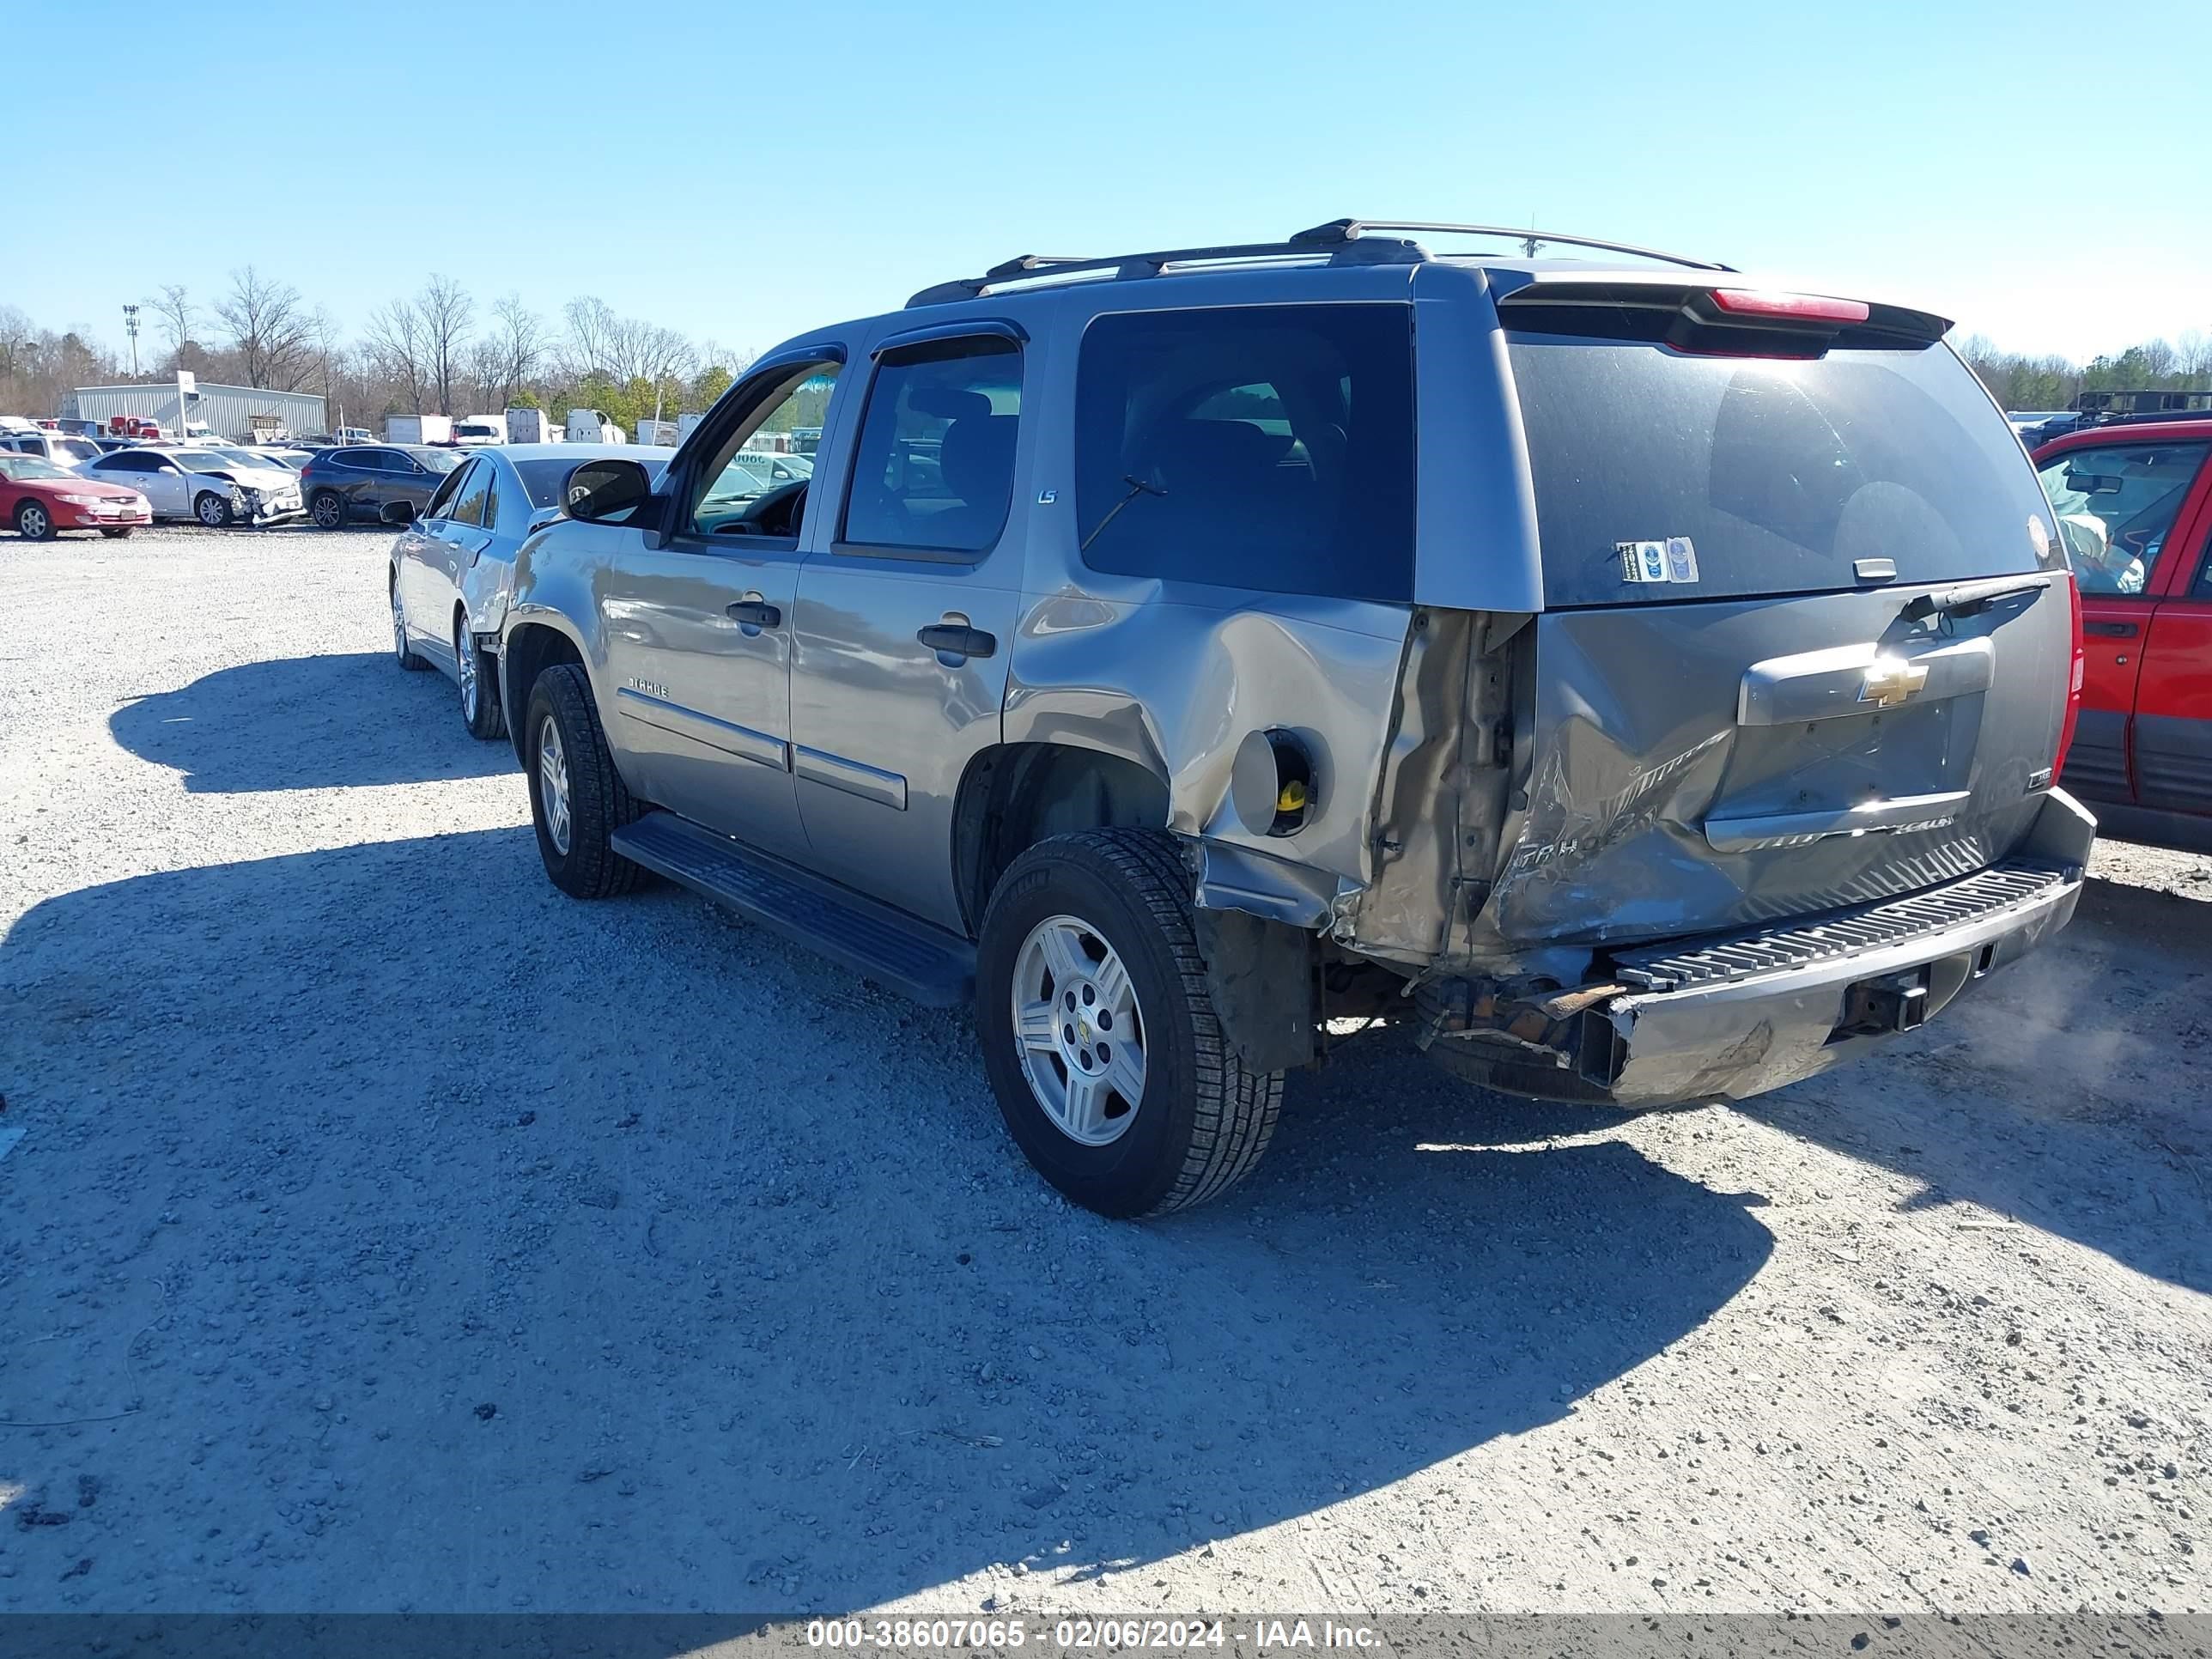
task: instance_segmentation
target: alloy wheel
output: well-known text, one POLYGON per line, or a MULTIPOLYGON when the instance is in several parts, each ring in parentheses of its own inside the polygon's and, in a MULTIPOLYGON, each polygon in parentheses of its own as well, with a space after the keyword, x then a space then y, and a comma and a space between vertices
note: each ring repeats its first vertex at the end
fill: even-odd
POLYGON ((1129 971, 1097 929, 1077 917, 1058 915, 1033 927, 1016 957, 1012 990, 1014 1026, 1023 1071, 1035 1097, 1055 1127, 1079 1145, 1101 1147, 1119 1139, 1133 1123, 1141 1103, 1146 1072, 1146 1029, 1129 971))
POLYGON ((571 815, 568 774, 558 726, 550 714, 542 722, 538 744, 539 791, 547 835, 556 853, 565 858, 570 849, 571 815))
POLYGON ((457 623, 454 641, 458 681, 463 712, 465 719, 473 722, 477 715, 479 684, 475 650, 465 621, 457 623))

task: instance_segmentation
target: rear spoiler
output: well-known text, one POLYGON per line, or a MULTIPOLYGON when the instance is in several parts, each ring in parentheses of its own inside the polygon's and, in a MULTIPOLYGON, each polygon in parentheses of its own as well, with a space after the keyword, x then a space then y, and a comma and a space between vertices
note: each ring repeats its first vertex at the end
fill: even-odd
POLYGON ((1531 282, 1498 297, 1500 317, 1508 331, 1657 343, 1697 355, 1819 358, 1832 349, 1920 350, 1942 339, 1952 321, 1930 313, 1855 300, 1735 287, 1726 283, 1568 279, 1531 282))

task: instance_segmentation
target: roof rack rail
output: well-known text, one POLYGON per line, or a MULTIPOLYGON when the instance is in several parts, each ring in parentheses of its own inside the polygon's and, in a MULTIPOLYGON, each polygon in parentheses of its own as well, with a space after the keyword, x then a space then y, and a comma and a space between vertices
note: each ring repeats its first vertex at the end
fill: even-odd
POLYGON ((1633 255, 1692 268, 1727 271, 1735 270, 1729 265, 1625 243, 1523 228, 1440 222, 1346 218, 1334 221, 1299 232, 1290 240, 1296 244, 1324 246, 1355 242, 1373 232, 1422 232, 1501 237, 1521 242, 1553 243, 1633 255))
POLYGON ((1334 264, 1415 264, 1433 258, 1418 241, 1375 232, 1419 231, 1506 237, 1623 253, 1697 269, 1727 271, 1735 267, 1618 242, 1507 227, 1346 218, 1302 231, 1283 241, 1192 247, 1104 256, 1023 255, 994 265, 980 276, 938 283, 917 292, 907 301, 908 308, 976 298, 998 287, 1032 280, 1048 280, 1091 273, 1111 273, 1115 279, 1156 276, 1170 265, 1324 257, 1334 264))
POLYGON ((1213 262, 1233 263, 1273 258, 1324 258, 1339 264, 1410 264, 1421 263, 1429 257, 1417 244, 1406 240, 1377 239, 1364 246, 1350 241, 1336 247, 1292 239, 1289 241, 1202 246, 1094 257, 1021 256, 994 266, 981 276, 939 283, 914 294, 906 303, 911 307, 975 298, 1000 285, 1031 279, 1050 279, 1090 272, 1110 272, 1117 278, 1157 276, 1168 266, 1213 262))

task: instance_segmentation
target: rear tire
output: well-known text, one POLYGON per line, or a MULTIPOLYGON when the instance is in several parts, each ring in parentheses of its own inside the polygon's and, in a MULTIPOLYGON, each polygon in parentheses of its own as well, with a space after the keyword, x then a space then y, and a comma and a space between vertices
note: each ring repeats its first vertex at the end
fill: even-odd
POLYGON ((584 668, 569 662, 547 668, 535 679, 526 707, 523 758, 538 846, 548 876, 561 890, 580 899, 599 899, 635 890, 647 872, 614 851, 610 842, 614 831, 636 820, 643 808, 629 793, 613 763, 584 668))
POLYGON ((20 503, 15 515, 15 528, 25 540, 43 542, 54 539, 58 532, 49 508, 36 500, 25 500, 20 503))
POLYGON ((204 527, 213 528, 228 527, 233 523, 234 515, 228 498, 210 491, 197 496, 194 505, 194 516, 204 527))
POLYGON ((1156 832, 1109 829, 1049 838, 1017 858, 993 894, 981 930, 977 967, 977 1024, 988 1073, 1010 1132, 1038 1171, 1070 1199, 1110 1218, 1157 1216, 1209 1201, 1251 1171, 1267 1148, 1279 1114, 1284 1073, 1251 1071, 1235 1054, 1213 1008, 1190 914, 1190 879, 1170 839, 1156 832), (1093 1073, 1112 1072, 1126 1030, 1135 1039, 1142 1079, 1133 1103, 1093 1073), (1091 1115, 1087 1136, 1063 1126, 1080 1084, 1113 1102, 1091 1115), (1086 940, 1063 975, 1050 969, 1055 935, 1063 951, 1068 940, 1086 940), (1115 1026, 1097 1020, 1097 1010, 1115 1005, 1125 981, 1129 1010, 1115 1026), (1017 1000, 1033 1011, 1030 1022, 1018 1018, 1017 1000), (1040 986, 1027 984, 1046 963, 1040 986))
POLYGON ((477 647, 464 611, 457 611, 453 638, 462 714, 471 735, 483 741, 496 738, 506 729, 497 690, 498 673, 497 659, 477 647))
POLYGON ((348 513, 343 498, 335 491, 325 490, 315 493, 310 503, 310 515, 318 528, 327 531, 335 531, 343 528, 347 521, 348 513))

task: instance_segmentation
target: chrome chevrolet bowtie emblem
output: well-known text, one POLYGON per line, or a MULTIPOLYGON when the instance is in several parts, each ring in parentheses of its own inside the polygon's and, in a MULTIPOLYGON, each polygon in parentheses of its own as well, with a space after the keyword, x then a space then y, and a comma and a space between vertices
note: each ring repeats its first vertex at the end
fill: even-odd
POLYGON ((1871 703, 1881 709, 1902 704, 1924 686, 1929 671, 1925 666, 1894 658, 1880 658, 1868 669, 1858 701, 1863 703, 1871 703))

